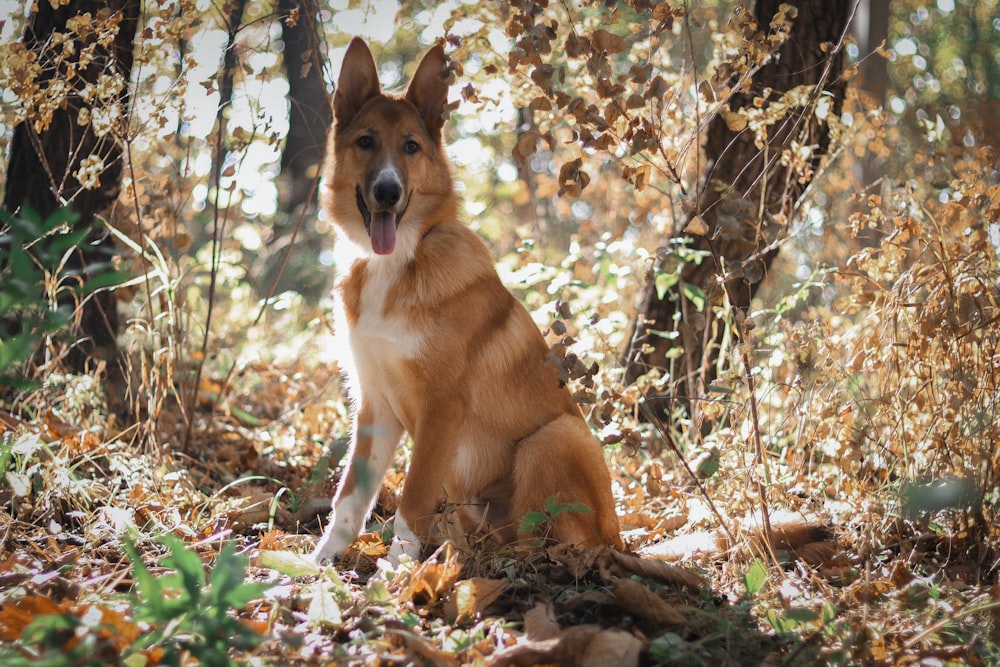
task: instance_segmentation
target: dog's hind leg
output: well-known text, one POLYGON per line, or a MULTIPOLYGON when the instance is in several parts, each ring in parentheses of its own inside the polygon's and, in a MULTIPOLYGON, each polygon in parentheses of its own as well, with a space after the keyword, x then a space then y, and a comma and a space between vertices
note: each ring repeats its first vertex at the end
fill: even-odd
POLYGON ((327 526, 313 553, 314 560, 320 561, 331 559, 341 554, 357 537, 373 505, 385 473, 390 465, 404 429, 387 406, 362 400, 354 415, 352 437, 346 466, 333 501, 333 509, 327 526))
POLYGON ((556 540, 585 547, 592 547, 604 544, 621 549, 620 527, 611 490, 611 479, 599 445, 581 417, 567 414, 552 421, 519 443, 514 463, 514 493, 511 518, 517 523, 527 512, 544 511, 548 498, 556 498, 556 511, 549 520, 556 540), (572 507, 575 503, 586 507, 572 507))

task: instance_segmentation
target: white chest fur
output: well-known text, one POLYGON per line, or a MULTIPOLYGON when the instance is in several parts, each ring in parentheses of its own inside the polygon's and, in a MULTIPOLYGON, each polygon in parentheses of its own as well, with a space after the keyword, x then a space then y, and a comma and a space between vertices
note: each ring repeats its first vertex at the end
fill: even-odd
POLYGON ((338 294, 336 313, 337 338, 345 357, 341 362, 349 377, 353 396, 357 398, 362 387, 367 391, 378 390, 391 404, 391 379, 399 374, 403 365, 421 354, 425 343, 423 334, 412 325, 404 313, 397 312, 391 307, 399 289, 399 277, 405 269, 404 257, 366 257, 366 262, 349 265, 351 271, 362 271, 360 297, 357 302, 357 313, 347 314, 344 294, 338 294))

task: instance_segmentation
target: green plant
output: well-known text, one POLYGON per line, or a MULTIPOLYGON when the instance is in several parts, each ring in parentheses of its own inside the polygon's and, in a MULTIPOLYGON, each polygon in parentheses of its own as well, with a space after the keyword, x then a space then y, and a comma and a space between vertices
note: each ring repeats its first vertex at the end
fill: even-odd
POLYGON ((543 533, 544 526, 561 513, 568 512, 586 513, 590 512, 590 508, 584 504, 579 502, 561 503, 557 496, 551 496, 545 500, 543 511, 533 511, 526 513, 522 518, 517 532, 521 537, 543 533))
POLYGON ((135 648, 144 649, 157 645, 164 650, 163 664, 180 665, 186 653, 208 666, 230 665, 229 652, 231 648, 243 651, 251 649, 265 639, 232 614, 263 593, 270 584, 244 582, 247 559, 236 554, 234 548, 228 545, 222 549, 207 580, 200 557, 193 551, 186 548, 181 540, 169 534, 158 539, 171 551, 160 563, 174 572, 157 578, 144 563, 133 541, 126 540, 126 550, 133 565, 136 587, 134 606, 136 620, 151 623, 153 630, 139 639, 135 648))
POLYGON ((0 248, 3 254, 0 273, 0 382, 18 388, 25 388, 31 385, 16 373, 21 364, 31 358, 43 338, 65 330, 71 321, 71 304, 77 303, 98 289, 123 282, 124 274, 114 270, 110 256, 91 263, 82 270, 69 268, 69 260, 73 252, 85 245, 95 225, 76 226, 79 214, 68 208, 58 210, 43 220, 39 214, 24 206, 17 216, 0 209, 0 248))
POLYGON ((743 581, 745 588, 747 598, 753 598, 763 587, 767 581, 767 569, 765 563, 759 559, 755 559, 747 568, 743 575, 743 581))
POLYGON ((98 667, 109 664, 115 653, 113 644, 95 627, 89 627, 84 618, 66 613, 62 614, 47 614, 36 619, 25 629, 19 641, 0 650, 0 662, 10 667, 34 666, 57 667, 98 667))
POLYGON ((653 664, 690 665, 702 665, 707 664, 697 656, 688 642, 674 632, 666 632, 649 643, 648 654, 649 660, 653 664))
POLYGON ((137 593, 131 596, 131 615, 101 605, 57 603, 43 595, 30 595, 0 609, 0 635, 16 639, 0 649, 0 664, 16 667, 23 665, 44 665, 52 667, 86 667, 110 664, 189 664, 191 656, 206 666, 230 665, 229 649, 247 651, 266 639, 234 616, 250 601, 260 596, 270 585, 244 582, 247 559, 237 555, 231 545, 222 549, 207 581, 200 557, 174 536, 166 535, 159 540, 171 553, 160 562, 174 572, 157 578, 144 563, 134 543, 126 539, 126 550, 133 565, 137 593), (32 617, 28 623, 20 621, 25 616, 32 617))

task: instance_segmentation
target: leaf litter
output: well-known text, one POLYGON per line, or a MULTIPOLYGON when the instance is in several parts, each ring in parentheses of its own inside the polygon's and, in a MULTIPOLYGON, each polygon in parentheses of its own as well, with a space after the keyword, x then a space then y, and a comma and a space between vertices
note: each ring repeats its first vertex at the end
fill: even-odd
MULTIPOLYGON (((369 529, 336 565, 318 567, 307 558, 328 510, 350 427, 336 367, 325 355, 301 352, 278 361, 261 358, 233 373, 223 349, 206 371, 193 411, 168 398, 123 410, 105 393, 106 370, 87 377, 52 374, 12 412, 0 412, 0 632, 4 665, 62 656, 63 664, 158 664, 173 654, 182 665, 219 659, 271 663, 588 664, 871 664, 920 663, 988 664, 999 656, 996 495, 996 350, 1000 349, 996 250, 973 223, 997 198, 978 177, 965 180, 963 204, 929 205, 922 218, 895 217, 900 232, 882 247, 859 252, 829 288, 842 292, 830 310, 791 322, 780 318, 756 327, 753 353, 762 379, 760 422, 752 425, 739 373, 722 372, 715 385, 722 399, 705 409, 720 421, 709 433, 658 430, 636 418, 643 385, 623 386, 609 369, 590 364, 586 351, 603 335, 591 314, 595 292, 572 257, 574 279, 553 290, 561 274, 552 271, 528 294, 562 324, 550 329, 580 400, 594 401, 591 418, 608 447, 627 553, 528 542, 493 549, 479 536, 457 534, 445 511, 438 531, 451 540, 419 563, 388 564, 386 545, 406 465, 406 448, 382 486, 369 529), (140 561, 159 586, 171 604, 157 610, 143 604, 140 561), (809 541, 782 540, 782 529, 803 520, 822 524, 809 541), (752 427, 768 435, 767 468, 754 461, 748 443, 752 427), (748 480, 767 480, 766 507, 748 480), (246 593, 233 596, 212 593, 215 581, 246 593), (711 465, 685 469, 707 452, 711 465), (931 252, 918 239, 934 234, 934 245, 931 252), (668 452, 668 439, 685 446, 668 452)), ((131 396, 155 389, 141 373, 129 379, 131 396)), ((882 201, 871 199, 867 216, 887 218, 882 201)), ((330 342, 312 330, 317 349, 330 342)), ((312 323, 311 313, 283 314, 312 323)))

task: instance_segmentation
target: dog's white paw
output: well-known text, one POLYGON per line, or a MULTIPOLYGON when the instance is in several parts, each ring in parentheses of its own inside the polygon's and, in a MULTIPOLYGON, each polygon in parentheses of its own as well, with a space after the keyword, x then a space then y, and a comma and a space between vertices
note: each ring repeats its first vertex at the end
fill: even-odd
POLYGON ((325 561, 332 561, 346 551, 356 537, 349 526, 345 526, 337 522, 333 516, 330 522, 317 544, 312 554, 314 561, 318 563, 325 561))
POLYGON ((401 515, 397 514, 394 519, 393 525, 394 531, 394 537, 389 552, 389 560, 394 563, 398 564, 403 556, 405 556, 413 560, 419 560, 421 549, 420 541, 401 515))

